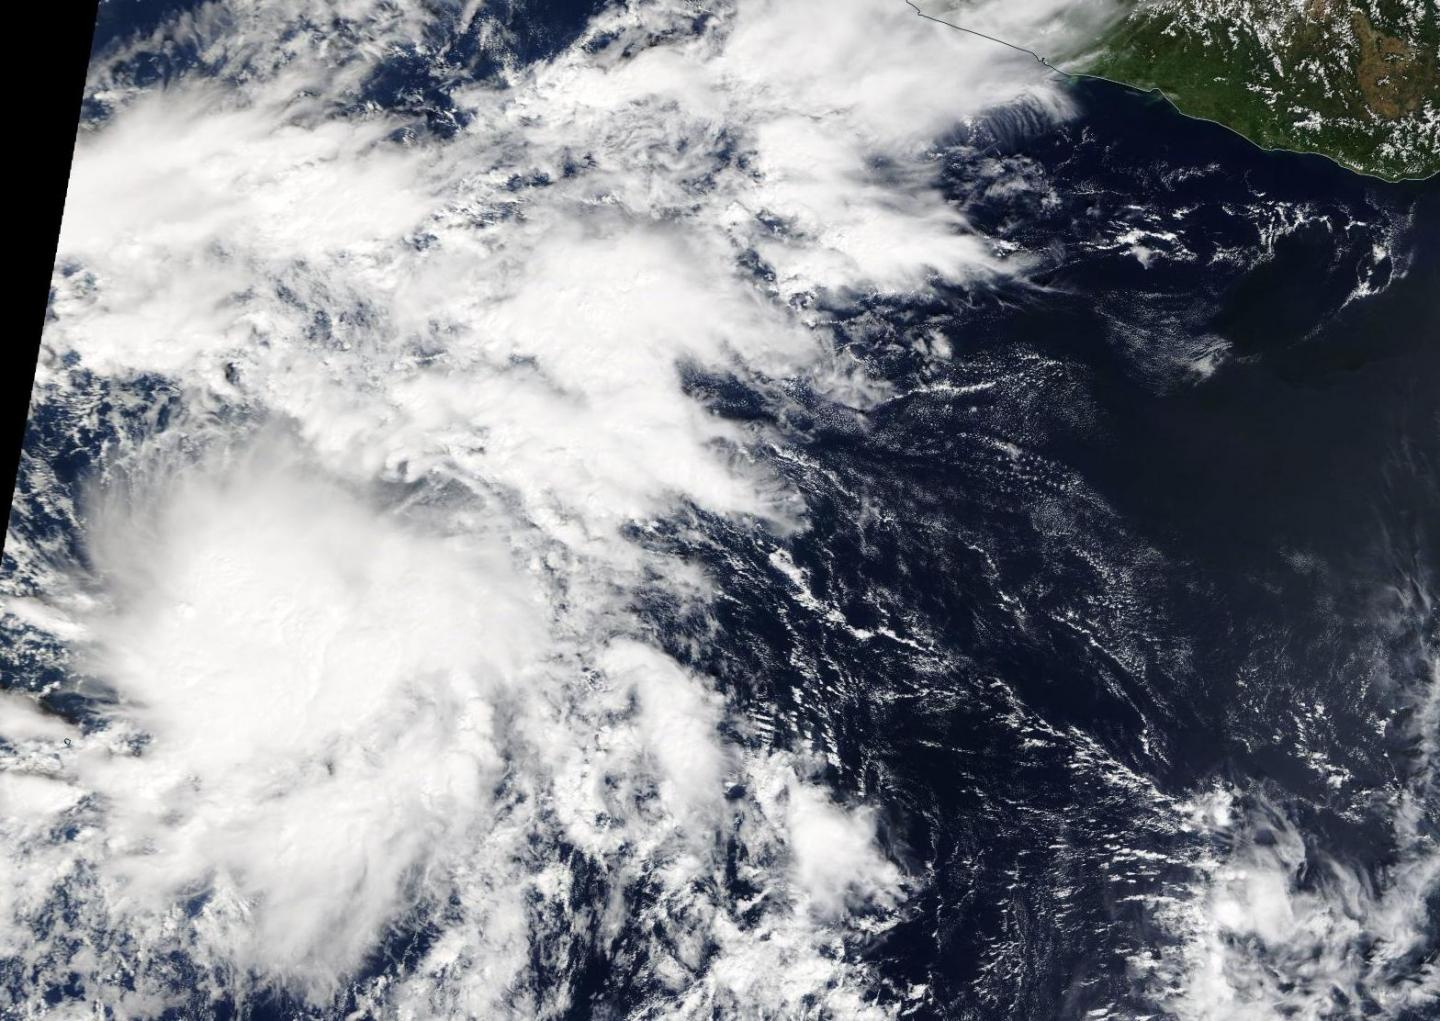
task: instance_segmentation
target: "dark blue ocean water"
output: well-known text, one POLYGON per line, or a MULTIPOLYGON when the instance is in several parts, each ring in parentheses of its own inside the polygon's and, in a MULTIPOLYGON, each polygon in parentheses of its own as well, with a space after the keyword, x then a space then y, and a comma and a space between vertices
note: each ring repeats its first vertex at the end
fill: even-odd
MULTIPOLYGON (((982 233, 1037 255, 1043 267, 1015 286, 942 288, 938 298, 838 303, 827 310, 848 347, 894 395, 865 412, 778 381, 766 389, 692 371, 689 391, 723 416, 771 422, 791 454, 773 463, 805 496, 812 528, 792 539, 696 513, 634 538, 705 564, 721 591, 714 618, 698 619, 655 595, 637 607, 672 654, 715 678, 764 741, 826 752, 835 789, 881 807, 885 846, 916 880, 906 917, 869 950, 888 981, 881 998, 899 998, 912 983, 928 986, 911 1017, 1072 1019, 1106 1003, 1142 1007, 1125 961, 1166 939, 1137 897, 1189 881, 1182 866, 1119 860, 1120 847, 1182 857, 1189 843, 1159 806, 1221 781, 1265 792, 1325 851, 1379 877, 1394 853, 1380 807, 1359 794, 1403 782, 1413 758, 1413 733, 1374 726, 1434 652, 1440 621, 1410 608, 1405 595, 1435 590, 1440 511, 1440 182, 1389 185, 1354 175, 1319 157, 1263 152, 1222 128, 1183 117, 1159 99, 1102 82, 1071 85, 1080 114, 1060 127, 1012 109, 949 137, 937 157, 947 193, 982 233), (780 549, 809 574, 811 597, 842 612, 845 627, 818 611, 771 562, 780 549), (1305 747, 1296 742, 1298 707, 1321 699, 1331 714, 1305 747), (1317 778, 1314 751, 1355 779, 1341 795, 1317 778)), ((417 129, 446 134, 458 123, 447 90, 494 59, 465 36, 446 40, 452 64, 397 53, 366 86, 366 100, 415 113, 417 129)), ((608 950, 558 973, 535 951, 538 979, 573 986, 576 1018, 621 1016, 651 993, 633 980, 650 933, 626 932, 608 950)), ((574 38, 591 4, 553 5, 544 17, 504 4, 515 54, 533 60, 574 38)), ((54 438, 58 481, 68 486, 88 469, 63 409, 43 409, 30 426, 33 450, 54 438)), ((104 3, 96 52, 186 5, 104 3)), ((180 44, 131 58, 136 84, 162 81, 199 59, 180 44)), ((374 971, 418 958, 435 934, 421 925, 376 951, 374 971)), ((246 1006, 256 1018, 304 1016, 283 994, 263 993, 246 1006)), ((81 720, 86 706, 54 706, 81 720)))
POLYGON ((815 527, 792 546, 820 602, 840 606, 852 627, 898 636, 858 638, 786 594, 763 544, 712 521, 702 542, 677 537, 676 546, 709 562, 725 590, 720 641, 673 649, 724 680, 736 701, 772 723, 776 740, 833 750, 835 783, 887 806, 891 846, 929 881, 917 911, 878 950, 892 978, 928 984, 933 997, 914 1017, 1075 1018, 1098 1006, 1135 1003, 1124 962, 1138 948, 1162 940, 1132 896, 1181 880, 1175 869, 1119 865, 1117 847, 1167 853, 1185 841, 1155 816, 1155 797, 1123 770, 1178 798, 1220 778, 1283 804, 1321 849, 1378 876, 1394 853, 1381 812, 1330 790, 1304 757, 1316 748, 1367 792, 1404 780, 1413 733, 1376 730, 1397 690, 1369 683, 1377 673, 1421 684, 1440 621, 1401 604, 1435 579, 1440 508, 1440 183, 1389 185, 1357 176, 1319 157, 1264 152, 1220 127, 1179 116, 1164 100, 1100 82, 1073 85, 1081 116, 1055 130, 1012 110, 956 138, 944 158, 947 189, 979 229, 1049 255, 1035 286, 907 304, 838 309, 861 359, 895 386, 895 398, 866 415, 815 400, 775 403, 723 380, 695 379, 696 395, 737 418, 771 415, 805 457, 781 462, 811 506, 815 527), (1320 699, 1333 709, 1323 734, 1301 747, 1297 706, 1320 699), (1138 227, 1168 233, 1147 268, 1117 238, 1138 227), (917 339, 940 335, 954 352, 947 362, 917 352, 917 339), (1222 351, 1209 376, 1189 367, 1193 351, 1222 351), (994 186, 1021 172, 1035 183, 1027 192, 994 186), (1382 291, 1345 303, 1362 277, 1382 291))

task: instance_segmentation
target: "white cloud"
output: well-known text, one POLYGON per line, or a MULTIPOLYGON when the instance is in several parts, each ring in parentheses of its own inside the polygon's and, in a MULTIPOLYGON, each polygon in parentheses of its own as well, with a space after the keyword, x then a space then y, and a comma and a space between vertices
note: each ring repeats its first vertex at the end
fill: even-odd
POLYGON ((1109 27, 1128 13, 1128 6, 1119 0, 1008 0, 1004 2, 973 2, 969 0, 913 0, 913 7, 927 16, 980 32, 1033 51, 1062 67, 1073 61, 1079 63, 1081 55, 1094 48, 1109 27))
MULTIPOLYGON (((1203 837, 1222 848, 1202 855, 1192 888, 1156 900, 1151 907, 1156 919, 1178 942, 1166 956, 1137 958, 1134 962, 1141 983, 1164 1007, 1186 1021, 1279 1021, 1283 1018, 1327 1019, 1347 1016, 1355 1002, 1368 1002, 1378 1018, 1420 1016, 1440 1002, 1440 970, 1425 956, 1432 925, 1427 906, 1440 886, 1440 854, 1421 820, 1433 802, 1433 759, 1427 759, 1417 783, 1395 795, 1391 813, 1395 858, 1381 876, 1327 853, 1284 810, 1251 791, 1246 809, 1236 811, 1233 793, 1223 790, 1197 800, 1192 816, 1203 837)), ((1440 684, 1433 684, 1430 699, 1431 724, 1434 718, 1440 684)))
POLYGON ((395 925, 430 919, 440 931, 409 969, 357 990, 378 1014, 525 1017, 562 1011, 567 991, 528 983, 538 939, 556 955, 591 953, 556 849, 562 840, 584 858, 604 896, 595 924, 602 950, 631 917, 669 937, 646 967, 672 995, 652 1016, 883 1014, 865 994, 868 967, 846 949, 866 928, 850 916, 892 912, 902 899, 901 875, 876 844, 873 816, 832 800, 791 757, 723 739, 726 708, 708 684, 640 641, 631 600, 647 584, 703 606, 706 584, 693 567, 644 552, 621 532, 690 505, 779 531, 804 525, 798 497, 754 462, 764 431, 718 420, 681 391, 682 365, 831 389, 860 404, 877 390, 832 345, 825 324, 788 299, 810 291, 923 290, 931 280, 1013 272, 943 199, 928 149, 961 119, 1023 96, 1063 112, 1035 70, 883 0, 812 6, 750 0, 720 7, 697 34, 692 6, 663 0, 602 11, 582 41, 547 62, 456 93, 471 123, 452 139, 390 140, 400 121, 382 112, 338 114, 393 45, 420 42, 422 12, 343 4, 361 43, 320 36, 333 4, 211 4, 184 21, 188 39, 242 82, 232 89, 184 79, 152 92, 113 94, 115 114, 77 149, 41 383, 64 388, 63 355, 118 382, 153 372, 173 380, 185 403, 167 434, 114 447, 84 524, 94 572, 71 564, 68 599, 44 610, 118 699, 109 728, 85 736, 35 732, 56 768, 18 781, 25 819, 0 835, 29 878, 10 896, 0 937, 38 971, 80 971, 93 992, 127 971, 139 1015, 177 995, 153 967, 172 952, 196 962, 214 988, 276 984, 323 1005, 395 925), (728 839, 770 897, 750 921, 720 894, 728 839), (96 946, 80 961, 57 932, 36 937, 54 883, 79 905, 73 927, 96 946), (741 267, 751 248, 775 269, 774 285, 741 267), (64 844, 39 839, 55 817, 77 828, 64 844))
POLYGON ((900 879, 899 871, 875 846, 875 825, 870 810, 847 811, 829 801, 824 791, 797 783, 790 788, 789 831, 797 878, 811 909, 828 918, 840 916, 854 903, 877 903, 886 907, 896 900, 900 879))
POLYGON ((119 691, 114 731, 146 735, 142 755, 116 755, 113 744, 88 742, 72 761, 76 781, 105 800, 105 844, 101 873, 110 899, 137 927, 158 926, 169 907, 201 891, 212 891, 195 924, 204 952, 240 969, 323 992, 354 967, 403 905, 410 873, 474 828, 502 765, 491 728, 495 691, 520 681, 543 630, 532 591, 482 535, 428 539, 299 462, 278 440, 267 439, 214 465, 168 464, 129 487, 111 488, 90 518, 90 553, 114 605, 94 626, 93 670, 119 691))

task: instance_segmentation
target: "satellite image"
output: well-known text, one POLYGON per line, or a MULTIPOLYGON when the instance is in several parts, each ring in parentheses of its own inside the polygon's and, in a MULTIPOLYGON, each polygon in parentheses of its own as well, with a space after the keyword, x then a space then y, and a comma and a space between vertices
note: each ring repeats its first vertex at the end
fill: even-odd
POLYGON ((100 0, 41 334, 18 343, 34 373, 0 572, 0 1017, 17 1019, 631 1021, 1435 1021, 1440 997, 1440 17, 1431 0, 100 0))

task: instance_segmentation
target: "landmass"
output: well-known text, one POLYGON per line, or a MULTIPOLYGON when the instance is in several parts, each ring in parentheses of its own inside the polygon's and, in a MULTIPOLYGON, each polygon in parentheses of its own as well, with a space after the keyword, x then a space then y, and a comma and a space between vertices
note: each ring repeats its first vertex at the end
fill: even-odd
POLYGON ((1222 123, 1263 147, 1321 153, 1354 170, 1390 180, 1427 177, 1440 171, 1440 9, 1434 0, 1111 0, 1088 0, 1057 7, 1041 38, 1006 37, 1005 17, 989 4, 943 0, 912 3, 920 13, 1032 50, 1058 70, 1096 76, 1163 93, 1184 113, 1222 123), (1073 28, 1067 38, 1054 27, 1069 22, 1073 28))

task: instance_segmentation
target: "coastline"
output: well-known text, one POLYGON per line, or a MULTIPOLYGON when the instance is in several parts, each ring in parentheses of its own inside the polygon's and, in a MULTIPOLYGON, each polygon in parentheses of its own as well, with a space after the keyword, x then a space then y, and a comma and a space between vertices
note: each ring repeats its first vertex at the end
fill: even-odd
POLYGON ((1159 87, 1146 89, 1132 83, 1086 72, 1068 70, 1053 63, 1043 55, 1025 46, 925 13, 911 0, 904 0, 916 16, 954 30, 978 37, 1028 55, 1048 70, 1069 79, 1083 79, 1103 82, 1162 99, 1179 114, 1192 120, 1213 124, 1241 138, 1262 152, 1300 155, 1321 157, 1349 172, 1388 184, 1421 183, 1440 179, 1440 168, 1424 176, 1408 177, 1392 177, 1352 165, 1329 153, 1316 149, 1294 149, 1281 146, 1265 146, 1243 132, 1224 122, 1188 112, 1168 93, 1159 87))

